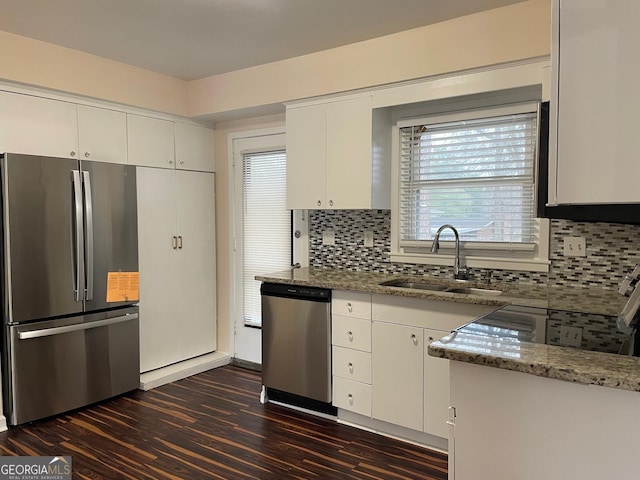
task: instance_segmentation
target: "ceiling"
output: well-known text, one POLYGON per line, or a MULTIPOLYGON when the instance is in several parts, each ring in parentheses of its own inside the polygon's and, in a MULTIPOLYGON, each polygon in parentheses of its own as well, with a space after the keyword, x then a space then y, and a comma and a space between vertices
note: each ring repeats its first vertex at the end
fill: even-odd
POLYGON ((381 36, 519 2, 524 0, 54 0, 0 0, 0 30, 78 50, 186 80, 196 79, 315 52, 381 36))

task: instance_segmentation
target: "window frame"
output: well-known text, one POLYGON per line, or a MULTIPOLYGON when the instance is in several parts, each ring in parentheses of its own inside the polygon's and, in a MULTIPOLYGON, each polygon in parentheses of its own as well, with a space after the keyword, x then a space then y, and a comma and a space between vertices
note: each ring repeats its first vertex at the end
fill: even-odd
MULTIPOLYGON (((400 128, 409 126, 477 118, 487 118, 495 112, 506 111, 532 111, 537 110, 538 120, 537 124, 538 136, 540 128, 540 101, 528 99, 516 101, 512 98, 506 98, 501 101, 493 95, 480 95, 475 98, 461 101, 439 102, 433 106, 425 105, 423 113, 418 116, 403 116, 402 111, 397 115, 392 127, 392 194, 391 217, 391 243, 390 262, 438 265, 444 266, 453 264, 455 242, 451 241, 440 241, 440 253, 432 254, 427 246, 401 245, 399 216, 400 208, 400 128)), ((549 220, 536 218, 538 235, 534 246, 522 244, 494 244, 464 241, 460 241, 460 255, 467 267, 540 272, 549 272, 549 220)), ((534 193, 538 180, 538 161, 539 149, 536 149, 534 164, 534 193)))

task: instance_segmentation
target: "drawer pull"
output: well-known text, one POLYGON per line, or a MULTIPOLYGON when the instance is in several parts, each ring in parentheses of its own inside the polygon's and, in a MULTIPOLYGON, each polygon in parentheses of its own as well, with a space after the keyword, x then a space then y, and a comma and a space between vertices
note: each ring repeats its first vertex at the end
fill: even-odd
POLYGON ((350 362, 348 365, 348 367, 349 373, 353 374, 354 369, 353 368, 353 364, 350 362))
POLYGON ((347 336, 349 341, 352 342, 353 342, 353 334, 350 330, 348 333, 347 331, 347 336))
POLYGON ((347 304, 347 308, 350 313, 354 310, 353 309, 351 302, 348 302, 347 304))
POLYGON ((412 333, 411 338, 414 345, 418 345, 418 340, 416 335, 412 333))
POLYGON ((348 401, 349 405, 353 406, 353 396, 352 394, 348 394, 348 401))

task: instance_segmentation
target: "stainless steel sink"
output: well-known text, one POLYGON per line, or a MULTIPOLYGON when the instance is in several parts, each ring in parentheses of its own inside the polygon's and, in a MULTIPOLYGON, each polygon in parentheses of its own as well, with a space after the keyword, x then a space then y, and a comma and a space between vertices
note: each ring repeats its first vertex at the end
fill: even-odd
POLYGON ((395 287, 400 288, 420 290, 433 291, 444 291, 448 287, 441 285, 427 283, 413 282, 405 280, 390 280, 378 284, 381 286, 395 287))
POLYGON ((455 287, 444 290, 447 292, 452 293, 471 295, 486 296, 497 296, 502 294, 503 292, 499 290, 479 288, 467 287, 455 287))

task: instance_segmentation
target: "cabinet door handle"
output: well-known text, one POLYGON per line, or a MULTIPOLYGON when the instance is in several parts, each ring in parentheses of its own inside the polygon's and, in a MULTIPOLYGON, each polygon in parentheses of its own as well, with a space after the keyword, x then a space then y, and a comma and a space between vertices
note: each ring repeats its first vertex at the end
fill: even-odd
POLYGON ((177 249, 177 236, 173 235, 175 236, 172 236, 172 247, 174 250, 177 249))
POLYGON ((428 339, 430 344, 431 343, 434 341, 434 337, 430 336, 428 339))
POLYGON ((416 335, 412 333, 411 338, 414 345, 418 345, 418 340, 416 335))
POLYGON ((347 308, 350 313, 354 310, 353 309, 351 302, 348 302, 347 304, 347 308))
POLYGON ((90 152, 86 151, 84 154, 85 159, 86 158, 89 158, 91 156, 90 152))
POLYGON ((169 165, 173 165, 174 163, 174 161, 170 159, 168 161, 169 165))
POLYGON ((321 206, 322 202, 321 204, 321 200, 317 200, 317 205, 318 207, 321 206))
POLYGON ((75 151, 71 151, 70 154, 71 157, 75 157, 76 156, 76 152, 75 151))
POLYGON ((183 243, 182 236, 178 236, 177 239, 178 237, 178 249, 182 249, 183 247, 183 243))
POLYGON ((329 200, 329 206, 333 206, 333 200, 329 200))
POLYGON ((353 334, 350 330, 348 333, 347 331, 347 336, 349 341, 352 342, 353 340, 353 334))
POLYGON ((353 374, 354 369, 353 368, 353 364, 350 362, 348 365, 348 367, 349 373, 353 374))
POLYGON ((350 405, 353 405, 353 396, 352 394, 348 394, 348 401, 350 405))
POLYGON ((184 165, 184 161, 182 160, 179 161, 180 165, 184 165))

